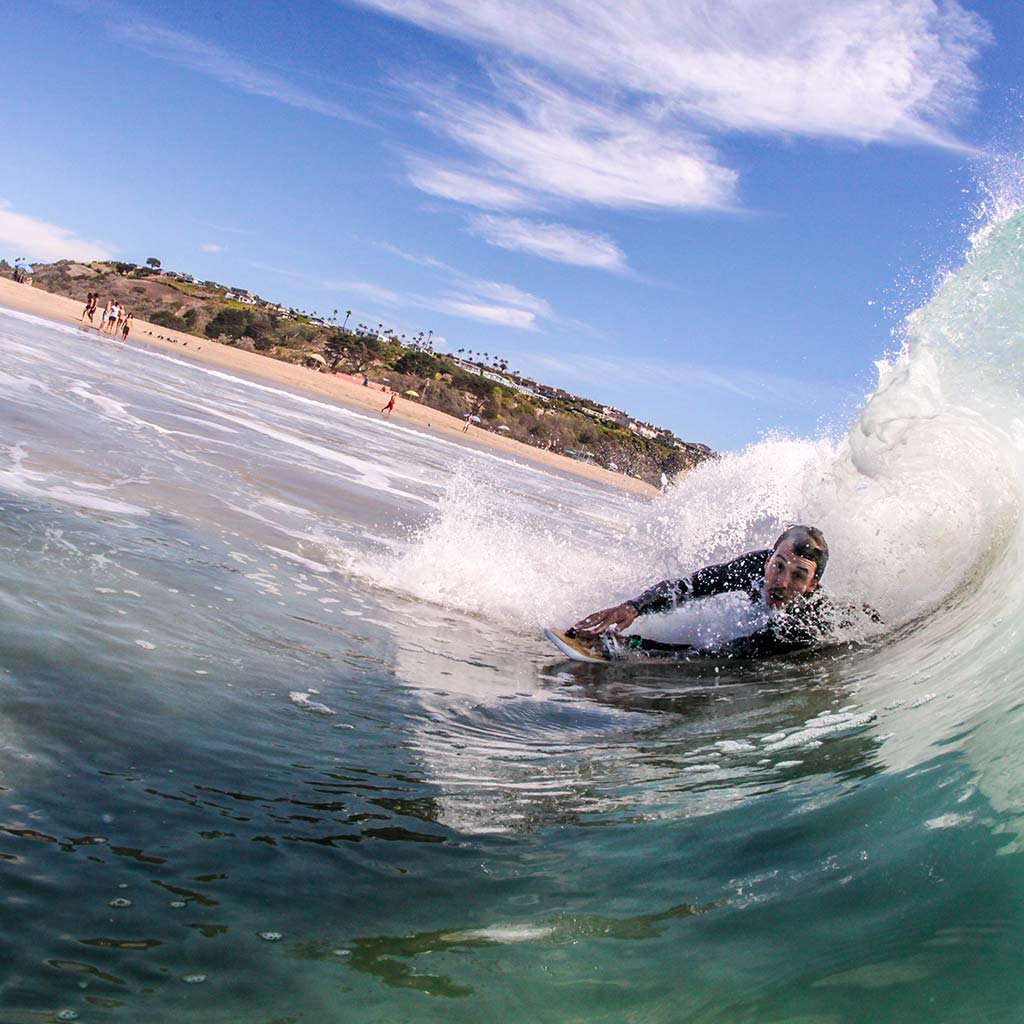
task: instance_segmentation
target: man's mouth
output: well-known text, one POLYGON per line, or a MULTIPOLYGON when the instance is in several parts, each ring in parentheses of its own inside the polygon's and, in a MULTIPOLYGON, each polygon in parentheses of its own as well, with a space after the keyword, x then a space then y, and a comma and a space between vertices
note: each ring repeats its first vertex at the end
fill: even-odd
POLYGON ((770 602, 774 604, 780 604, 783 602, 785 595, 783 590, 768 590, 768 597, 770 602))

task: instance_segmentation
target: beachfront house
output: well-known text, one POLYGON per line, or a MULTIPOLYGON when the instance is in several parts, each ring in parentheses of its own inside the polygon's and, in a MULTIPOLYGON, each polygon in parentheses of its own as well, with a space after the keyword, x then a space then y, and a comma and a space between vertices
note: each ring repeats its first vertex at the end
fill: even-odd
POLYGON ((659 430, 651 425, 640 421, 630 420, 627 424, 628 429, 639 436, 648 439, 653 439, 657 438, 659 434, 659 430))

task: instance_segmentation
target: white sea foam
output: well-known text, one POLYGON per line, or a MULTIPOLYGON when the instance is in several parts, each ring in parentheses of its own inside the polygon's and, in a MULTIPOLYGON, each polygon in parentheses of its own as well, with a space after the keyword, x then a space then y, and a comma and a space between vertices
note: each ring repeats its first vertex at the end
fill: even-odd
POLYGON ((310 712, 323 715, 332 716, 337 713, 325 704, 317 702, 311 699, 309 693, 300 691, 291 691, 289 694, 290 701, 297 707, 310 712))

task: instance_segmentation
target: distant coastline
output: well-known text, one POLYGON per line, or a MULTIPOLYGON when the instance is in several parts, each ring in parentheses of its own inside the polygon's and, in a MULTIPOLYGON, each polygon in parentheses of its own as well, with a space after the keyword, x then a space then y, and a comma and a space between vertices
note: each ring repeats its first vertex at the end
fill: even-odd
MULTIPOLYGON (((108 299, 120 304, 140 322, 135 337, 173 340, 182 347, 217 346, 260 355, 330 375, 345 372, 368 386, 402 395, 401 407, 414 404, 457 418, 470 436, 483 432, 506 435, 537 451, 548 451, 657 485, 715 455, 706 445, 682 440, 668 430, 636 419, 628 413, 525 377, 496 354, 461 348, 456 352, 434 351, 431 331, 412 336, 400 335, 384 326, 351 322, 351 311, 334 310, 330 317, 278 305, 241 289, 167 270, 153 257, 144 265, 117 262, 36 264, 32 274, 34 287, 85 304, 87 294, 100 294, 100 309, 108 299)), ((14 270, 0 259, 0 276, 14 270)))
MULTIPOLYGON (((365 414, 380 416, 382 391, 365 387, 348 376, 321 373, 290 362, 266 358, 256 353, 203 339, 137 318, 128 345, 141 345, 188 360, 313 396, 365 414)), ((467 447, 492 451, 510 458, 648 498, 658 492, 656 486, 592 464, 579 462, 551 451, 535 448, 498 433, 475 429, 464 434, 462 420, 419 403, 398 398, 393 414, 394 420, 467 447)), ((80 329, 99 344, 114 346, 121 344, 81 324, 83 302, 15 282, 0 275, 0 305, 80 329)))

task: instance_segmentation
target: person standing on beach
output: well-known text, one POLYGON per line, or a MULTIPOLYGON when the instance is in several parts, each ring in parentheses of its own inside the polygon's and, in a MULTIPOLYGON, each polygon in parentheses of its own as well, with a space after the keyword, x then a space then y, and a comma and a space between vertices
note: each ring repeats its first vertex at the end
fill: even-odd
POLYGON ((125 314, 124 306, 119 304, 116 307, 116 319, 111 333, 115 338, 120 331, 125 314))
POLYGON ((106 329, 112 308, 112 304, 111 300, 107 300, 101 316, 101 324, 97 329, 99 333, 103 333, 106 329))
POLYGON ((127 314, 122 324, 121 333, 121 338, 122 342, 126 342, 133 324, 133 314, 127 314))
POLYGON ((89 292, 87 296, 87 300, 80 319, 83 323, 87 316, 91 323, 94 310, 94 304, 95 296, 93 292, 89 292))
POLYGON ((390 414, 395 406, 397 396, 396 392, 392 391, 390 397, 389 401, 385 407, 381 409, 382 414, 384 414, 386 419, 390 419, 390 414))

